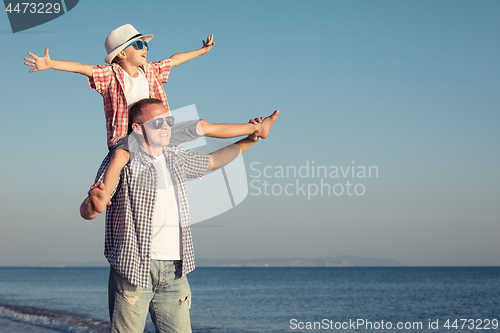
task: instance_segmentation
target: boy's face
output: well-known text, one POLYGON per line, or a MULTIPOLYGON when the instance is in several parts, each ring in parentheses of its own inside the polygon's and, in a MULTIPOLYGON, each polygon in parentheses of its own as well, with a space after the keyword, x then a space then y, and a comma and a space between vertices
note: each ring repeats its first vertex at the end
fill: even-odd
POLYGON ((147 57, 147 48, 145 45, 142 50, 138 50, 135 45, 133 45, 128 47, 124 50, 121 52, 123 52, 125 57, 122 60, 122 62, 126 62, 128 65, 137 67, 146 65, 147 61, 146 59, 147 57))

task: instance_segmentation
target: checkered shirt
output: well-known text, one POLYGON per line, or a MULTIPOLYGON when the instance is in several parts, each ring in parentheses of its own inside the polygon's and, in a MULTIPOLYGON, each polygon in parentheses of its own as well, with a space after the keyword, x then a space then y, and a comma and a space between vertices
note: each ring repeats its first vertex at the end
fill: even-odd
MULTIPOLYGON (((145 152, 141 146, 133 158, 121 171, 119 183, 112 193, 112 204, 106 208, 105 247, 104 253, 109 263, 123 277, 132 284, 145 288, 148 288, 148 279, 150 272, 150 254, 153 214, 155 209, 157 194, 157 175, 156 170, 152 163, 152 157, 145 152)), ((206 173, 209 162, 208 155, 199 153, 176 146, 163 147, 167 166, 171 175, 177 199, 182 236, 182 254, 183 258, 182 271, 183 276, 195 268, 194 255, 187 194, 187 178, 200 178, 206 173)), ((106 157, 100 166, 95 182, 99 183, 103 181, 104 172, 110 160, 106 157)))
MULTIPOLYGON (((116 64, 102 66, 93 66, 93 76, 88 79, 90 88, 95 90, 103 96, 107 133, 107 142, 109 148, 115 145, 119 139, 127 135, 128 125, 128 112, 127 103, 124 91, 124 71, 120 65, 116 64)), ((167 59, 157 62, 149 62, 142 68, 148 81, 150 97, 160 99, 169 111, 169 108, 166 95, 164 90, 162 84, 167 82, 171 66, 171 59, 167 59)))

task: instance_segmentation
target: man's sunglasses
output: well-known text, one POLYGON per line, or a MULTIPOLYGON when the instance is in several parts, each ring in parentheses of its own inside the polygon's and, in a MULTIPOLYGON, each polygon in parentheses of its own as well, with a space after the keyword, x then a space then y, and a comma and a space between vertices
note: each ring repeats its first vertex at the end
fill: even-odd
POLYGON ((175 120, 173 116, 167 116, 169 117, 161 118, 157 118, 147 122, 145 123, 151 123, 152 127, 157 130, 157 129, 161 129, 165 121, 169 127, 172 127, 174 124, 174 120, 175 120))
POLYGON ((134 45, 137 50, 141 50, 145 47, 144 46, 149 50, 149 46, 147 42, 145 41, 140 40, 136 40, 124 48, 126 49, 131 46, 134 45))

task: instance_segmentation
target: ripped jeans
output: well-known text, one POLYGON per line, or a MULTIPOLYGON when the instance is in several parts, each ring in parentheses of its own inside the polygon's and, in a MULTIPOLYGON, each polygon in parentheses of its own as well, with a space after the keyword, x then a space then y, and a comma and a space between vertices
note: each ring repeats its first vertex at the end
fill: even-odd
POLYGON ((173 261, 151 260, 151 271, 149 281, 149 288, 145 289, 131 284, 124 279, 111 267, 109 279, 108 291, 109 309, 111 323, 110 332, 131 333, 143 333, 148 312, 149 311, 157 333, 176 332, 191 332, 191 328, 189 311, 191 298, 191 292, 186 276, 182 277, 182 261, 173 261))

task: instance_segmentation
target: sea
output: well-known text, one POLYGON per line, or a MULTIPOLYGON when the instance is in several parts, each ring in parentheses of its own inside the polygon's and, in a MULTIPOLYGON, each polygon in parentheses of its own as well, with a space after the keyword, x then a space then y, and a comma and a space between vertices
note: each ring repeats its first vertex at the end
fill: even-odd
MULTIPOLYGON (((232 332, 236 333, 255 332, 349 332, 353 331, 374 332, 487 332, 500 331, 500 267, 298 267, 288 268, 266 267, 200 267, 188 275, 192 293, 191 317, 193 332, 232 332)), ((109 268, 50 267, 0 268, 0 333, 108 332, 109 328, 107 301, 107 282, 109 268)), ((154 332, 154 328, 149 318, 144 332, 154 332)))

